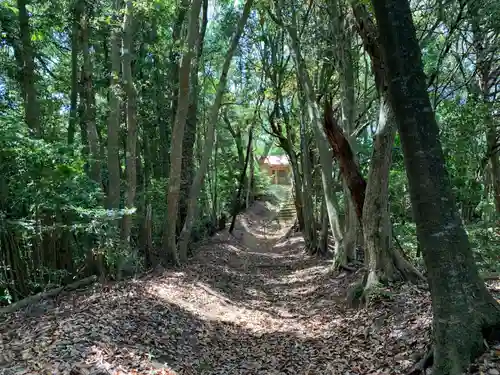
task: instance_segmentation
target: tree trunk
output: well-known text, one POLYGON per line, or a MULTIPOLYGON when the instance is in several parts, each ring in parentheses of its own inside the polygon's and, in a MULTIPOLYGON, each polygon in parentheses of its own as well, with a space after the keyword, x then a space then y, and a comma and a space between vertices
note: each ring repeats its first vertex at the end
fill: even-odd
MULTIPOLYGON (((305 105, 301 108, 300 131, 300 143, 302 172, 301 186, 298 187, 299 191, 296 193, 301 194, 302 200, 302 212, 304 223, 304 228, 302 229, 307 248, 310 252, 314 252, 318 246, 318 238, 315 223, 316 221, 314 213, 313 197, 314 195, 314 187, 312 175, 311 161, 309 155, 309 136, 306 130, 306 116, 305 105)), ((328 213, 325 211, 325 215, 328 221, 328 213)), ((324 198, 325 204, 325 209, 326 211, 326 201, 324 198)))
POLYGON ((365 286, 366 291, 380 282, 399 279, 410 280, 415 282, 423 280, 423 276, 405 259, 398 249, 392 246, 392 228, 390 219, 389 200, 389 174, 392 161, 392 148, 396 132, 395 119, 387 98, 383 96, 380 101, 379 121, 374 143, 363 209, 363 229, 365 250, 369 257, 365 261, 368 267, 368 273, 365 286))
POLYGON ((31 131, 33 136, 37 137, 41 137, 42 133, 40 121, 40 105, 37 96, 37 91, 36 87, 37 77, 35 70, 34 54, 31 39, 31 33, 29 23, 29 17, 27 9, 28 0, 17 0, 19 27, 19 35, 21 42, 21 54, 22 66, 19 66, 19 81, 21 85, 25 115, 25 122, 31 131))
POLYGON ((74 135, 75 135, 78 117, 78 90, 79 80, 78 55, 81 49, 80 46, 80 25, 83 8, 83 1, 76 1, 71 9, 72 17, 71 49, 71 82, 70 105, 70 112, 67 138, 68 136, 68 145, 72 145, 74 142, 74 135))
POLYGON ((163 236, 163 255, 165 261, 172 261, 177 264, 179 260, 176 244, 176 234, 178 211, 180 194, 182 159, 183 138, 189 104, 189 99, 191 62, 195 55, 196 51, 196 43, 198 36, 198 22, 201 5, 201 0, 193 0, 190 11, 187 41, 187 49, 181 60, 181 65, 179 71, 179 76, 178 107, 176 113, 172 136, 170 156, 170 168, 168 189, 167 196, 167 214, 163 236))
POLYGON ((468 2, 469 16, 473 37, 473 44, 476 55, 476 67, 477 83, 479 94, 476 99, 483 102, 488 108, 487 119, 486 117, 487 129, 486 137, 487 141, 487 155, 489 155, 489 159, 491 170, 492 183, 496 213, 500 215, 500 162, 498 152, 494 152, 498 143, 498 131, 492 115, 493 110, 491 100, 489 99, 492 82, 492 60, 491 56, 495 54, 493 50, 494 46, 489 43, 487 34, 481 25, 482 19, 480 15, 482 4, 480 1, 468 2))
POLYGON ((121 33, 119 26, 119 15, 122 5, 122 0, 114 0, 113 28, 111 32, 111 77, 109 93, 109 109, 107 135, 107 156, 108 178, 107 201, 107 208, 113 210, 118 210, 120 206, 120 169, 119 146, 120 118, 120 109, 121 105, 120 96, 120 67, 121 63, 120 59, 121 33))
POLYGON ((198 108, 198 79, 199 65, 203 50, 204 40, 208 19, 207 11, 208 9, 208 0, 203 0, 203 17, 198 40, 197 49, 197 55, 194 60, 191 70, 191 76, 190 80, 191 84, 190 97, 190 101, 183 140, 183 149, 181 179, 181 195, 179 203, 179 220, 177 228, 179 234, 184 224, 187 212, 187 203, 189 190, 194 178, 194 145, 196 137, 198 108))
POLYGON ((88 144, 89 174, 90 178, 102 187, 101 172, 101 166, 99 142, 96 124, 96 110, 95 95, 93 81, 93 67, 89 41, 90 37, 90 20, 91 9, 85 8, 81 23, 81 42, 83 54, 83 60, 82 75, 83 85, 82 89, 84 98, 83 123, 85 128, 84 131, 86 135, 88 144))
POLYGON ((248 182, 247 186, 245 203, 245 207, 248 208, 253 200, 253 194, 254 172, 254 164, 255 160, 254 156, 253 143, 250 149, 250 159, 248 182))
POLYGON ((316 97, 301 51, 297 31, 296 13, 292 13, 292 26, 286 27, 289 34, 295 59, 298 78, 306 100, 309 117, 312 124, 317 145, 319 150, 321 166, 321 173, 323 189, 325 196, 329 220, 335 241, 334 267, 346 266, 347 262, 345 251, 343 244, 343 236, 338 215, 338 205, 333 188, 333 167, 331 151, 329 150, 327 138, 323 128, 318 106, 316 102, 316 97))
MULTIPOLYGON (((336 0, 329 0, 330 17, 331 21, 331 31, 330 35, 333 42, 336 70, 339 72, 341 106, 341 123, 345 133, 347 142, 354 151, 355 140, 351 136, 354 130, 355 94, 354 71, 352 51, 352 37, 350 29, 344 21, 346 17, 343 13, 343 2, 336 0)), ((345 209, 345 223, 344 248, 347 261, 355 259, 355 253, 357 234, 360 222, 357 216, 354 202, 347 186, 344 183, 345 209)), ((356 163, 354 152, 352 160, 356 163)))
POLYGON ((323 197, 321 205, 320 215, 321 229, 321 230, 318 247, 317 248, 317 252, 321 255, 326 255, 328 252, 328 218, 326 210, 326 203, 324 197, 323 197))
POLYGON ((418 237, 428 274, 432 301, 434 348, 434 375, 461 375, 471 360, 483 350, 483 334, 488 328, 500 328, 500 306, 489 293, 479 276, 470 245, 455 204, 440 142, 438 125, 428 96, 419 47, 408 1, 402 0, 373 0, 381 43, 387 67, 390 98, 401 139, 418 237))
MULTIPOLYGON (((130 209, 134 208, 137 180, 137 173, 136 169, 137 165, 136 155, 137 145, 137 92, 133 81, 132 66, 133 40, 133 10, 133 0, 127 0, 125 4, 125 13, 123 23, 123 36, 122 61, 123 83, 123 89, 126 95, 126 117, 127 125, 126 148, 126 179, 127 183, 125 193, 125 208, 130 209)), ((125 213, 122 224, 122 241, 126 244, 130 244, 130 236, 132 224, 132 217, 130 213, 125 213)))
POLYGON ((187 257, 187 248, 191 236, 191 232, 198 207, 197 204, 197 199, 199 195, 207 168, 213 149, 215 133, 215 129, 224 92, 226 87, 228 71, 233 57, 251 10, 253 0, 247 0, 244 6, 243 12, 238 23, 237 27, 224 61, 218 86, 217 87, 215 99, 210 111, 207 134, 204 145, 203 153, 200 165, 195 177, 190 191, 188 205, 188 210, 185 224, 180 235, 179 254, 182 261, 185 261, 187 257))
MULTIPOLYGON (((178 60, 183 47, 184 41, 182 33, 183 27, 190 4, 190 0, 181 0, 177 13, 176 19, 172 31, 172 49, 169 55, 169 62, 170 66, 169 77, 171 105, 170 109, 171 113, 171 123, 175 125, 179 100, 178 96, 181 84, 180 79, 179 64, 178 60)), ((198 17, 195 22, 198 24, 198 17)), ((192 8, 194 4, 191 4, 191 10, 192 8)))
POLYGON ((248 142, 246 155, 243 168, 241 172, 238 191, 233 204, 233 210, 232 215, 233 215, 231 223, 229 230, 229 234, 233 232, 239 208, 241 207, 241 195, 243 190, 247 167, 249 162, 251 151, 252 140, 253 130, 253 126, 250 125, 248 142))

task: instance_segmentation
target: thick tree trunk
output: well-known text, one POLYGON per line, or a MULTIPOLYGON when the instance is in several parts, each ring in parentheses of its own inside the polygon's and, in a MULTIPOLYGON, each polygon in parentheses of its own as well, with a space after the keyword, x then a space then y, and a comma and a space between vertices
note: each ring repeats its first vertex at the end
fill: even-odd
POLYGON ((180 195, 183 139, 189 104, 189 100, 191 61, 195 57, 196 49, 196 43, 198 36, 198 22, 201 5, 201 0, 193 0, 190 11, 186 51, 182 58, 179 73, 178 107, 176 113, 172 136, 170 156, 170 168, 168 189, 167 196, 167 214, 163 236, 163 255, 165 260, 179 263, 179 256, 176 245, 176 234, 178 211, 180 195))
POLYGON ((19 27, 19 34, 21 42, 21 60, 23 65, 18 67, 19 71, 18 77, 20 82, 25 114, 25 121, 32 133, 36 137, 41 137, 42 133, 40 121, 40 105, 37 96, 36 84, 37 80, 35 69, 34 54, 31 39, 31 33, 29 23, 29 17, 27 9, 28 0, 17 0, 19 27))
MULTIPOLYGON (((126 94, 126 114, 127 126, 126 149, 126 179, 127 183, 125 193, 125 208, 130 209, 134 208, 137 183, 137 162, 136 158, 137 144, 137 92, 133 81, 132 66, 133 40, 133 0, 127 0, 126 3, 123 25, 123 44, 122 55, 123 87, 126 94)), ((130 236, 132 224, 132 218, 131 214, 126 213, 123 218, 122 227, 122 241, 127 244, 130 244, 130 236)))
POLYGON ((362 39, 364 48, 370 56, 376 86, 380 99, 380 112, 378 128, 375 135, 373 152, 363 208, 363 217, 362 217, 366 257, 365 262, 368 266, 369 275, 365 280, 365 288, 368 292, 371 285, 383 280, 389 280, 401 277, 408 280, 416 281, 422 277, 412 265, 405 259, 397 248, 392 247, 392 229, 389 212, 389 175, 392 156, 392 148, 396 129, 394 115, 388 99, 386 69, 375 25, 365 6, 360 1, 354 1, 352 7, 358 32, 362 39))
POLYGON ((121 10, 121 0, 114 0, 113 29, 111 32, 111 77, 109 93, 109 109, 107 133, 107 158, 108 176, 107 205, 108 209, 118 210, 120 205, 120 170, 119 147, 120 115, 120 82, 119 78, 120 74, 120 51, 121 41, 119 23, 119 13, 121 10))
POLYGON ((379 282, 402 279, 416 282, 424 280, 423 276, 405 259, 398 249, 392 246, 392 228, 390 219, 389 200, 389 174, 392 161, 392 148, 396 131, 394 115, 386 97, 381 97, 380 104, 378 128, 375 137, 363 208, 363 220, 364 246, 369 258, 365 260, 368 267, 368 275, 366 279, 365 290, 368 290, 379 282))
POLYGON ((212 154, 213 150, 215 134, 215 129, 223 96, 226 86, 228 73, 230 65, 251 10, 253 4, 253 0, 247 0, 245 5, 230 46, 223 64, 221 74, 217 88, 214 102, 210 110, 207 134, 204 144, 203 152, 200 165, 195 177, 190 191, 188 205, 188 210, 185 224, 181 232, 179 247, 179 253, 181 261, 185 261, 187 257, 187 251, 192 229, 198 208, 198 197, 202 188, 204 177, 207 171, 208 164, 212 154))
POLYGON ((379 33, 387 68, 390 98, 401 138, 418 238, 427 270, 431 293, 433 314, 434 358, 433 375, 461 375, 471 360, 483 350, 483 335, 487 328, 500 328, 500 306, 489 293, 479 276, 468 239, 455 205, 439 137, 439 130, 427 92, 420 51, 408 1, 404 0, 373 0, 379 33))

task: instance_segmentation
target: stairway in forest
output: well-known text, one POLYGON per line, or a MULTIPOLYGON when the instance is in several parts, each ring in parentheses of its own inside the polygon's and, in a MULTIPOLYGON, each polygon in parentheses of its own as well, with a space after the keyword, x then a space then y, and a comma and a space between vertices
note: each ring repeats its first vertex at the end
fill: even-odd
POLYGON ((294 200, 294 198, 292 193, 291 190, 287 198, 280 207, 277 217, 278 222, 291 222, 295 221, 296 215, 296 210, 294 200))

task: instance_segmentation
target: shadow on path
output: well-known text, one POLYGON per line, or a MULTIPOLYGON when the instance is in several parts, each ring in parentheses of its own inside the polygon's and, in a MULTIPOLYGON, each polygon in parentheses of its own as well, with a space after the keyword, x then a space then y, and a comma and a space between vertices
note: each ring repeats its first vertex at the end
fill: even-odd
POLYGON ((196 255, 187 266, 157 274, 150 274, 140 279, 107 285, 65 298, 52 311, 34 319, 20 312, 9 317, 0 327, 0 374, 19 373, 43 374, 44 369, 51 373, 72 374, 96 374, 96 368, 106 374, 143 374, 152 369, 169 369, 174 374, 333 374, 403 374, 413 362, 409 356, 425 344, 425 333, 430 323, 428 299, 425 293, 409 288, 386 303, 373 308, 354 311, 345 308, 344 297, 346 287, 353 279, 352 275, 332 273, 329 262, 304 254, 302 237, 297 234, 284 237, 288 229, 285 223, 272 223, 275 212, 264 203, 258 201, 249 211, 239 217, 234 236, 220 233, 197 250, 196 255), (421 316, 413 313, 425 309, 421 316))

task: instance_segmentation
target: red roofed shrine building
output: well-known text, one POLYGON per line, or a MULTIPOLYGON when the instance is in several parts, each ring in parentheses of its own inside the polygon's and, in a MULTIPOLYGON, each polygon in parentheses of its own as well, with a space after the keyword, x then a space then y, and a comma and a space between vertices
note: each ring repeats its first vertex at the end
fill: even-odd
POLYGON ((260 168, 263 173, 267 173, 272 179, 273 184, 287 185, 291 184, 292 170, 288 158, 284 155, 279 156, 275 156, 259 157, 259 164, 260 168))

